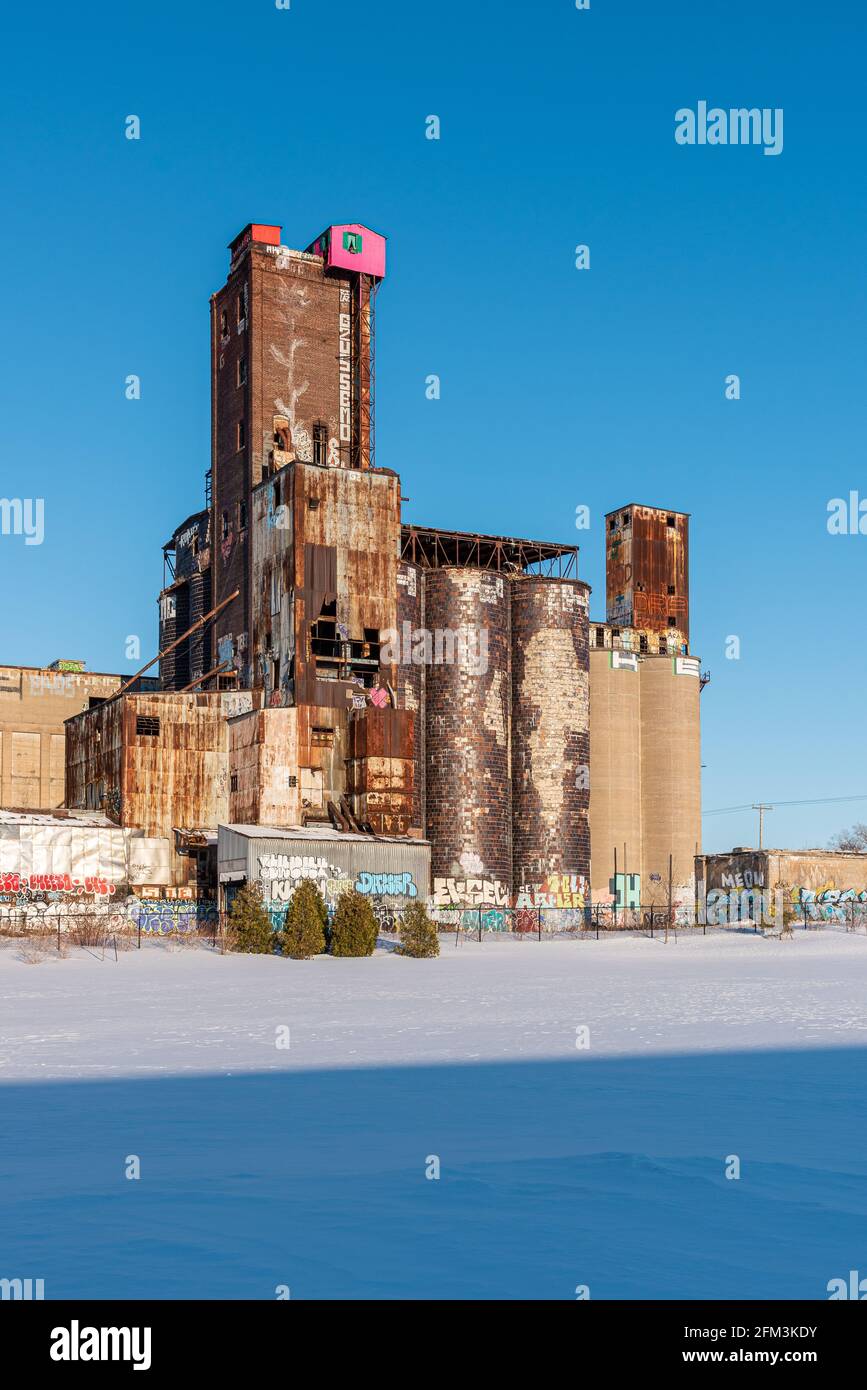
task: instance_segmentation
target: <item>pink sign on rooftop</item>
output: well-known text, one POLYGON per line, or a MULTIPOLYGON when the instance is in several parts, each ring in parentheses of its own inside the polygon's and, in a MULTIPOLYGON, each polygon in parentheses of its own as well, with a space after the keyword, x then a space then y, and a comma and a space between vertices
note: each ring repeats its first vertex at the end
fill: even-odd
POLYGON ((385 273, 385 258, 386 238, 359 224, 335 224, 322 233, 308 249, 311 253, 323 256, 326 265, 383 278, 385 273))

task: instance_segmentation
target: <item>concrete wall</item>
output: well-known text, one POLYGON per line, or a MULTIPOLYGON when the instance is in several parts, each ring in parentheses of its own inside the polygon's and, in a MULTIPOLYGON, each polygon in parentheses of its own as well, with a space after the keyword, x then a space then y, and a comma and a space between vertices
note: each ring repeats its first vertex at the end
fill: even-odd
POLYGON ((0 807, 26 809, 53 809, 63 805, 65 794, 65 720, 87 708, 92 699, 104 699, 120 688, 123 678, 117 675, 60 672, 43 668, 0 666, 0 807))

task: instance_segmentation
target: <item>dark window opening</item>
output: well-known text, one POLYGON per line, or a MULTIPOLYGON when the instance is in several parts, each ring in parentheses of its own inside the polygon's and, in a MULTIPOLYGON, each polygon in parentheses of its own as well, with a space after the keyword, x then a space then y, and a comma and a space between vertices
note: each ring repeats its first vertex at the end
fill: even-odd
POLYGON ((158 737, 160 733, 160 719, 157 717, 138 715, 136 718, 136 735, 141 736, 158 737))
POLYGON ((247 380, 247 362, 245 357, 238 358, 237 369, 237 383, 239 387, 245 384, 247 380))
POLYGON ((89 697, 88 704, 88 708, 92 709, 100 705, 105 702, 104 698, 98 697, 89 697))
POLYGON ((622 516, 622 522, 623 526, 628 527, 631 523, 631 519, 629 513, 624 513, 622 516))
POLYGON ((321 421, 315 421, 313 427, 313 465, 325 466, 327 454, 327 425, 321 421))
POLYGON ((230 773, 230 792, 238 792, 238 773, 230 773))
POLYGON ((375 685, 379 671, 381 643, 378 629, 364 628, 361 640, 351 638, 344 627, 338 623, 336 600, 322 604, 320 616, 311 626, 311 651, 316 668, 317 679, 360 681, 366 689, 375 685))
POLYGON ((675 527, 675 519, 674 515, 668 515, 666 523, 668 527, 672 528, 675 527))
POLYGON ((281 484, 279 478, 273 483, 273 491, 272 495, 273 499, 273 506, 275 510, 281 505, 281 484))
POLYGON ((280 657, 274 657, 272 664, 272 690, 278 690, 280 686, 280 657))
POLYGON ((674 585, 667 585, 667 591, 668 595, 675 595, 676 590, 674 585))
POLYGON ((676 628, 677 624, 677 619, 674 615, 669 615, 667 621, 668 627, 672 628, 676 628))
POLYGON ((229 515, 228 510, 223 510, 221 520, 221 538, 225 541, 229 535, 229 515))
POLYGON ((641 652, 648 652, 649 648, 648 639, 646 635, 640 635, 639 644, 639 648, 641 652))
POLYGON ((601 627, 596 627, 595 638, 597 648, 604 648, 604 629, 601 627))
POLYGON ((246 438, 246 431, 245 422, 243 419, 238 422, 237 436, 238 450, 245 448, 246 438))
POLYGON ((246 529, 247 525, 247 506, 246 502, 242 500, 238 505, 239 530, 242 531, 246 529))
POLYGON ((243 295, 239 295, 237 299, 237 321, 239 324, 245 321, 245 300, 243 295))
POLYGON ((221 336, 228 336, 228 313, 224 308, 221 312, 220 320, 221 336))
POLYGON ((612 531, 616 528, 616 518, 609 518, 609 530, 612 531))

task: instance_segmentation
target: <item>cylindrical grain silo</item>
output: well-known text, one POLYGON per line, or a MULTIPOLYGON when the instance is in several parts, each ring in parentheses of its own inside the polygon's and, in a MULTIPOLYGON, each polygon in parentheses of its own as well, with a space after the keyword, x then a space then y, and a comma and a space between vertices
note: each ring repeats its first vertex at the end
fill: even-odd
MULTIPOLYGON (((642 859, 641 735, 641 670, 637 653, 593 644, 590 653, 590 736, 591 786, 590 811, 591 844, 591 880, 594 902, 604 902, 614 893, 615 848, 618 874, 640 875, 642 859)), ((610 630, 592 627, 592 634, 604 633, 611 642, 610 630)), ((638 891, 645 886, 637 882, 633 885, 638 891)))
POLYGON ((582 582, 527 575, 512 578, 512 736, 513 890, 541 893, 554 904, 582 903, 589 883, 590 863, 590 830, 589 819, 591 766, 589 702, 588 603, 589 587, 582 582))
POLYGON ((701 843, 700 748, 700 667, 697 658, 665 655, 645 657, 641 663, 641 767, 644 876, 657 875, 667 901, 669 854, 673 859, 673 886, 677 896, 690 898, 694 881, 694 856, 701 843))
POLYGON ((425 570, 409 562, 401 561, 398 566, 397 579, 397 634, 400 659, 396 666, 396 691, 398 708, 412 712, 414 724, 414 774, 412 826, 424 827, 425 791, 424 665, 412 660, 413 649, 424 629, 424 592, 425 570))
POLYGON ((476 569, 446 567, 425 572, 425 631, 429 646, 425 668, 426 782, 426 833, 431 842, 434 897, 439 902, 457 901, 505 905, 510 893, 512 812, 510 769, 511 677, 510 629, 511 625, 510 581, 502 575, 476 569))

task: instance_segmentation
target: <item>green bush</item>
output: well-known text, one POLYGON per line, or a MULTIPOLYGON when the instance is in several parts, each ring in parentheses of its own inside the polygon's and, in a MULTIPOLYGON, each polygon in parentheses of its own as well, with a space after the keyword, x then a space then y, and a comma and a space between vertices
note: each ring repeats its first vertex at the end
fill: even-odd
POLYGON ((238 952, 269 954, 274 950, 274 934, 270 920, 263 905, 261 889, 257 884, 245 884, 234 899, 228 921, 228 944, 230 950, 238 952))
POLYGON ((438 956, 440 952, 438 934, 436 926, 429 916, 423 903, 413 901, 405 910, 401 921, 399 954, 419 958, 430 958, 438 956))
POLYGON ((302 879, 293 892, 280 938, 280 948, 283 955, 295 959, 307 959, 325 950, 325 929, 328 917, 326 904, 316 884, 311 879, 302 879))
POLYGON ((353 890, 340 896, 331 927, 331 952, 333 956, 356 957, 372 955, 377 941, 378 930, 372 907, 368 899, 357 891, 353 890))

